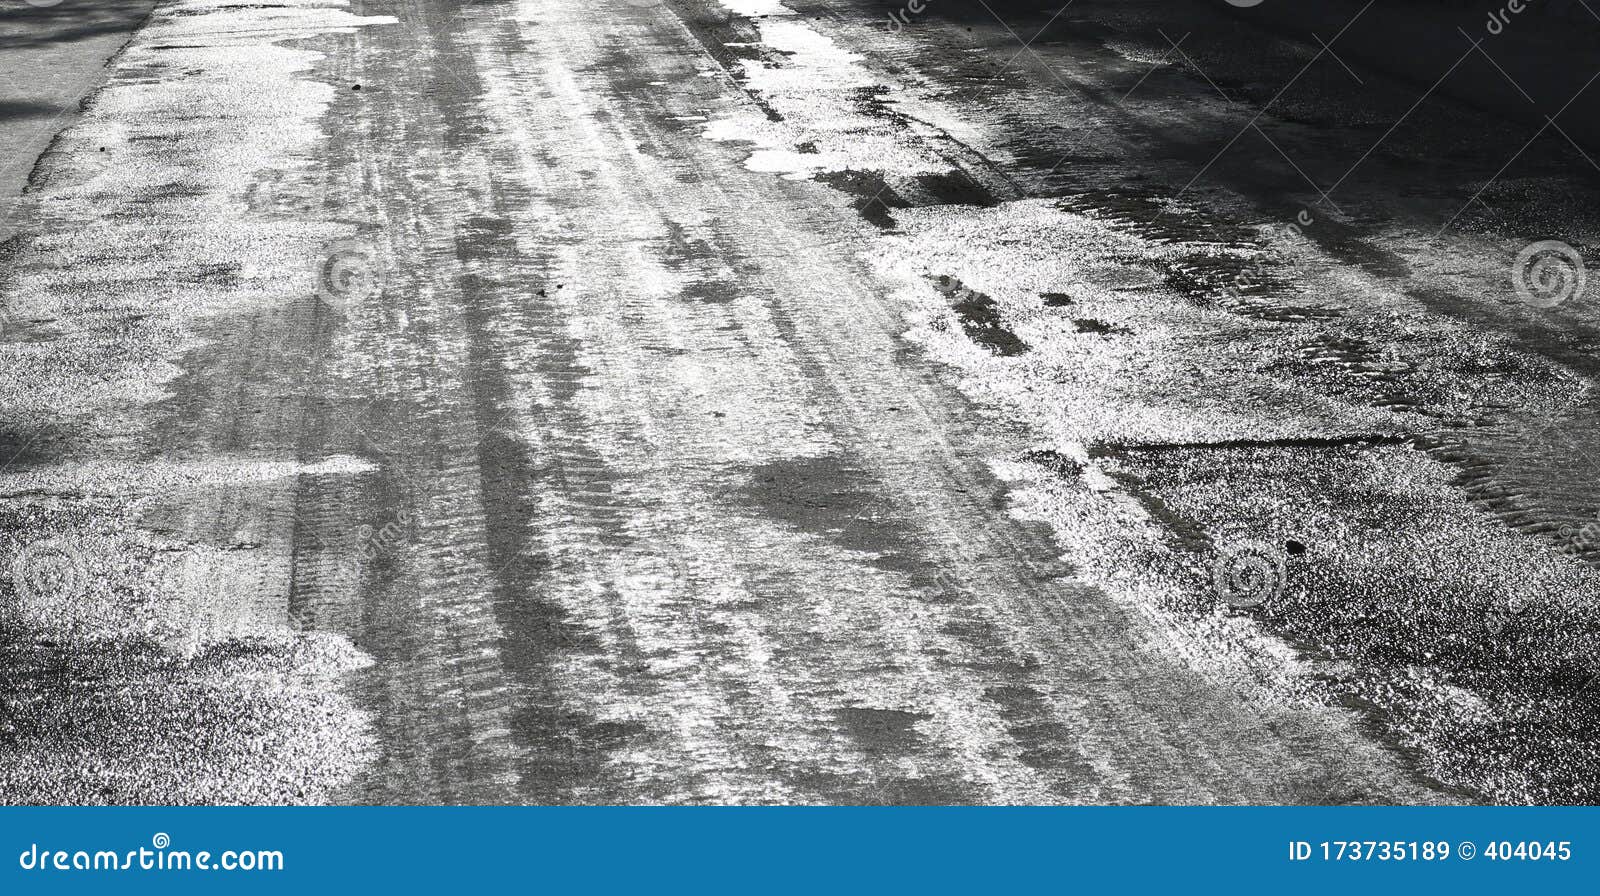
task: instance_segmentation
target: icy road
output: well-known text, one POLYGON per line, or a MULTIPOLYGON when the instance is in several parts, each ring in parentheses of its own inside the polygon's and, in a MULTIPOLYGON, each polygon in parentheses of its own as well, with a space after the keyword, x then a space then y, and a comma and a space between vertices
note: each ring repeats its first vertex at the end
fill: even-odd
POLYGON ((1600 234, 1595 173, 1574 145, 1404 86, 1196 2, 1077 0, 1065 7, 944 0, 897 5, 859 0, 289 0, 273 4, 164 0, 110 64, 104 83, 39 161, 0 260, 0 597, 0 800, 18 802, 871 803, 1310 803, 1599 801, 1600 441, 1596 439, 1600 287, 1577 278, 1600 234))

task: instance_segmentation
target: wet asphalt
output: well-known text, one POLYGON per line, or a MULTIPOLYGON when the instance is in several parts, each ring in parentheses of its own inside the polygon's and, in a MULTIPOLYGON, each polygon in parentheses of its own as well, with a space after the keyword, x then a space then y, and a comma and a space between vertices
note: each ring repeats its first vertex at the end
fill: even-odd
POLYGON ((1594 455, 1596 306, 1592 287, 1549 303, 1515 288, 1516 256, 1529 243, 1558 239, 1591 259, 1597 173, 1573 144, 1458 102, 1336 60, 1202 3, 1078 1, 1061 10, 936 1, 916 9, 871 2, 368 2, 247 7, 176 0, 160 5, 35 171, 24 230, 5 245, 0 546, 10 572, 0 677, 0 797, 11 802, 858 803, 1289 803, 1592 802, 1596 796, 1594 641, 1600 504, 1594 455))

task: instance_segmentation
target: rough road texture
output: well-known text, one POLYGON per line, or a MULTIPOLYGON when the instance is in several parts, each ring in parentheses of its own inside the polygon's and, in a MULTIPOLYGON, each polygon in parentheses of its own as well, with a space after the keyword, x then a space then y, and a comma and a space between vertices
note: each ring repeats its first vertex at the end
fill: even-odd
POLYGON ((18 227, 13 218, 21 204, 16 199, 28 182, 35 161, 56 134, 75 121, 79 106, 104 80, 108 60, 115 56, 155 5, 156 0, 75 0, 67 7, 36 2, 11 3, 0 9, 0 241, 10 237, 18 227))
MULTIPOLYGON (((1305 185, 1279 158, 1224 163, 1193 193, 1183 185, 1250 110, 1191 73, 1150 65, 1154 17, 1186 4, 1086 4, 1029 55, 982 5, 886 30, 884 7, 859 3, 312 2, 265 7, 169 0, 115 62, 109 83, 40 165, 30 228, 6 259, 0 539, 12 569, 1 671, 0 797, 17 802, 1399 802, 1594 798, 1586 687, 1595 575, 1547 531, 1594 512, 1590 493, 1563 487, 1558 449, 1513 489, 1495 440, 1579 406, 1594 365, 1563 345, 1593 331, 1586 307, 1566 329, 1483 296, 1505 282, 1507 234, 1420 241, 1448 218, 1449 196, 1388 200, 1407 158, 1388 153, 1302 236, 1274 240, 1269 223, 1294 219, 1305 185), (1212 571, 1239 544, 1258 546, 1277 584, 1250 613, 1219 608, 1212 571), (1410 284, 1422 270, 1447 270, 1482 306, 1410 284), (1219 286, 1252 270, 1246 296, 1219 286), (1538 523, 1506 515, 1511 494, 1538 523)), ((1328 136, 1274 117, 1300 154, 1330 165, 1388 125, 1344 118, 1328 136)), ((1471 114, 1447 109, 1417 140, 1448 132, 1471 114)))

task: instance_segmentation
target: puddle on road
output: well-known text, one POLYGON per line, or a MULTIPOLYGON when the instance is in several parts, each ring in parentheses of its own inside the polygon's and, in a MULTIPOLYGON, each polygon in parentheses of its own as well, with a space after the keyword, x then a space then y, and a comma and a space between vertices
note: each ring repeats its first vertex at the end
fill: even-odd
POLYGON ((1026 353, 1030 348, 1006 326, 999 307, 992 298, 969 288, 953 277, 942 275, 934 279, 935 288, 949 301, 960 320, 963 330, 972 341, 991 350, 1001 356, 1014 356, 1026 353))

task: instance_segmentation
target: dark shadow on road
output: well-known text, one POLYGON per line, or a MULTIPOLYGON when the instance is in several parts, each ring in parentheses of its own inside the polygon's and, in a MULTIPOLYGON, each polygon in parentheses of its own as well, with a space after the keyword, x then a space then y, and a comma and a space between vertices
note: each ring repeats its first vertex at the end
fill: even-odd
POLYGON ((12 2, 0 12, 0 51, 44 47, 113 35, 125 36, 145 18, 154 4, 145 0, 133 2, 84 2, 80 0, 70 0, 51 7, 35 7, 22 2, 12 2))

